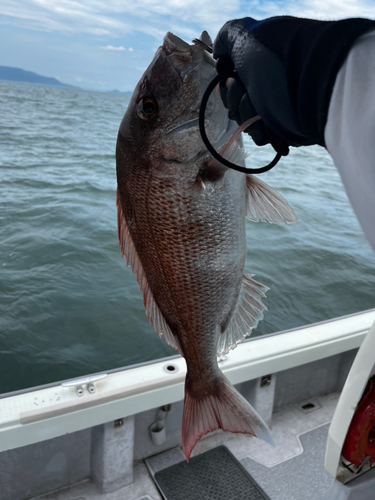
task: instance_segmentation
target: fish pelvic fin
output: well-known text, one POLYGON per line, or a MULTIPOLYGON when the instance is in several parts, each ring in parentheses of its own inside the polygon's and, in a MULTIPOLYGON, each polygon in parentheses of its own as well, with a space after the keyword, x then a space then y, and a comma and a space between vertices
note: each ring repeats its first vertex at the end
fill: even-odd
POLYGON ((176 350, 182 355, 182 349, 178 337, 174 335, 163 315, 154 298, 146 277, 142 264, 132 240, 121 205, 119 191, 117 190, 116 198, 117 212, 118 229, 119 247, 121 252, 121 256, 126 258, 126 266, 130 265, 132 274, 135 274, 138 283, 144 299, 144 305, 146 309, 145 313, 154 329, 160 338, 164 337, 166 343, 176 350))
POLYGON ((294 212, 285 199, 277 192, 261 180, 252 174, 248 174, 246 177, 247 191, 247 212, 246 217, 250 220, 254 222, 262 221, 277 224, 281 224, 285 223, 289 224, 297 222, 297 218, 294 212))
POLYGON ((244 273, 238 299, 234 312, 224 333, 220 335, 218 342, 217 355, 225 354, 236 347, 238 343, 242 342, 246 336, 250 334, 253 328, 257 328, 258 322, 262 320, 267 307, 263 304, 262 299, 266 297, 265 293, 269 288, 253 279, 253 275, 244 273))
POLYGON ((216 429, 220 429, 231 432, 247 434, 257 437, 274 446, 274 442, 269 429, 267 425, 260 416, 242 395, 238 392, 224 375, 221 372, 219 377, 213 388, 202 397, 196 396, 192 383, 187 374, 185 385, 185 395, 182 428, 182 439, 183 451, 186 459, 188 462, 193 449, 198 441, 203 435, 216 429))

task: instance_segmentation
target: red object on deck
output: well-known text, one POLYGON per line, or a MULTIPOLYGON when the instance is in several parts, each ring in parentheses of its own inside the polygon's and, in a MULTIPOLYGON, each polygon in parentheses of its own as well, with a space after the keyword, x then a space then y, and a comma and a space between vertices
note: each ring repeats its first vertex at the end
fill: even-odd
POLYGON ((354 414, 353 418, 349 427, 342 451, 343 457, 351 463, 357 465, 361 465, 364 460, 370 455, 369 463, 375 462, 375 376, 368 381, 366 388, 354 414))

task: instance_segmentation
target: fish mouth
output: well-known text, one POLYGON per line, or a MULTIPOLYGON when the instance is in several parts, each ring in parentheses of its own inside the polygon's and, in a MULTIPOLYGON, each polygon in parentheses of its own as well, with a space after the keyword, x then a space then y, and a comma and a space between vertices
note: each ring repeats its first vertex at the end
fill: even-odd
MULTIPOLYGON (((191 45, 186 42, 169 31, 164 38, 162 48, 167 56, 172 66, 180 76, 182 79, 188 73, 198 66, 204 56, 205 49, 199 45, 191 45)), ((204 42, 207 44, 212 42, 209 36, 206 32, 203 32, 200 39, 204 38, 204 42)))
POLYGON ((179 53, 183 54, 190 55, 192 46, 183 40, 172 33, 168 32, 165 36, 163 40, 163 44, 162 46, 167 55, 174 53, 179 53))

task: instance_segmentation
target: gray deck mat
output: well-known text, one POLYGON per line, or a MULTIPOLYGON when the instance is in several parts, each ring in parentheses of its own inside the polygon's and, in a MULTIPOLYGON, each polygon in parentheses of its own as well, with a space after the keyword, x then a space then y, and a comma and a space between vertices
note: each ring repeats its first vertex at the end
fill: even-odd
POLYGON ((220 446, 191 459, 189 463, 181 462, 156 473, 154 479, 166 500, 270 500, 233 455, 225 446, 220 446))
POLYGON ((300 436, 300 440, 303 448, 303 453, 291 459, 272 467, 266 467, 254 461, 248 457, 241 459, 241 463, 252 476, 263 488, 272 500, 325 500, 333 479, 324 468, 324 460, 329 424, 327 424, 316 428, 300 436))

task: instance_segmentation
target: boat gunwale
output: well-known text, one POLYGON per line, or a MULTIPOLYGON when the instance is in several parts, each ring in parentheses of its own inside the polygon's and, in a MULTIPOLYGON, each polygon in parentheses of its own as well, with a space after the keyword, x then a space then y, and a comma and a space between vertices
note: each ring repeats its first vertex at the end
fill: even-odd
MULTIPOLYGON (((68 382, 72 382, 83 377, 88 378, 98 376, 96 375, 112 374, 158 363, 172 361, 170 360, 182 358, 180 354, 174 355, 125 366, 78 376, 49 383, 0 394, 0 400, 6 398, 20 395, 36 391, 60 386, 64 383, 68 382)), ((243 344, 288 333, 295 331, 309 328, 352 317, 361 315, 366 313, 375 312, 375 308, 372 308, 354 313, 325 320, 289 329, 253 337, 246 338, 241 344, 243 344)))

